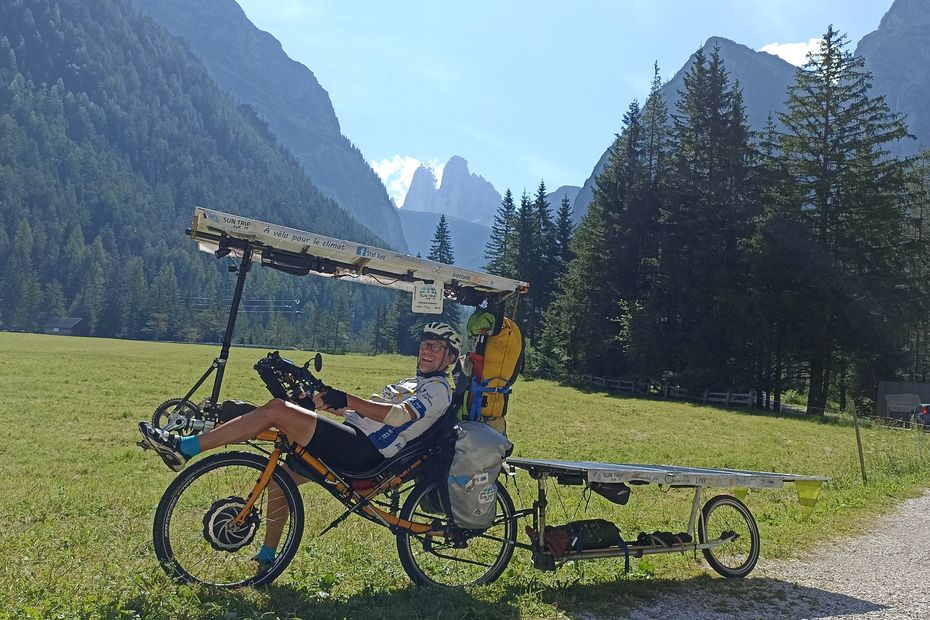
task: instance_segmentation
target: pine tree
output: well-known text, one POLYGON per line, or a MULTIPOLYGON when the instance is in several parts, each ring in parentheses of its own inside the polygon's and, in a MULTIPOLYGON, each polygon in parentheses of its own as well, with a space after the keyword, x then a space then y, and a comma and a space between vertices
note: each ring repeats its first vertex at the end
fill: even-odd
POLYGON ((534 196, 532 206, 534 218, 533 245, 534 268, 532 285, 529 292, 529 305, 533 312, 527 315, 526 324, 526 332, 532 341, 541 331, 543 313, 554 297, 557 279, 560 274, 560 266, 558 260, 558 245, 557 232, 546 196, 547 191, 544 181, 541 181, 534 196))
POLYGON ((408 293, 397 292, 393 312, 394 320, 394 349, 398 353, 404 355, 415 355, 417 351, 418 334, 414 334, 417 317, 411 310, 411 297, 408 293))
POLYGON ((45 286, 44 301, 45 299, 44 314, 45 318, 59 317, 64 316, 66 307, 63 293, 61 285, 57 280, 53 280, 45 286))
POLYGON ((20 329, 35 329, 42 301, 42 288, 32 262, 33 240, 32 230, 26 219, 19 222, 13 241, 10 256, 0 279, 0 308, 3 312, 0 316, 0 323, 9 328, 20 329))
POLYGON ((486 247, 485 256, 487 260, 486 268, 490 273, 507 277, 516 277, 516 256, 513 232, 515 227, 516 213, 516 208, 511 191, 508 187, 495 215, 488 243, 486 247))
POLYGON ((374 322, 370 326, 371 333, 370 342, 370 350, 376 355, 382 353, 389 353, 394 351, 395 334, 397 319, 392 316, 392 309, 387 305, 383 303, 378 306, 374 322))
MULTIPOLYGON (((165 316, 164 335, 173 336, 180 327, 179 320, 179 304, 180 299, 179 290, 175 269, 173 263, 167 263, 162 266, 153 282, 149 303, 149 315, 157 314, 165 316)), ((161 326, 161 319, 157 324, 161 326)))
MULTIPOLYGON (((439 219, 427 259, 445 264, 454 264, 454 253, 452 241, 444 213, 439 219)), ((458 329, 461 318, 460 308, 457 304, 444 301, 443 310, 440 316, 434 318, 452 325, 458 329)), ((422 325, 430 321, 425 320, 422 318, 416 321, 413 328, 415 332, 413 336, 418 340, 422 325)))
POLYGON ((445 215, 443 214, 440 218, 431 243, 430 250, 427 256, 428 260, 436 261, 445 264, 454 264, 454 252, 450 233, 445 215))
POLYGON ((695 53, 695 61, 686 74, 674 118, 674 160, 662 214, 663 235, 661 268, 661 298, 656 301, 662 309, 663 357, 676 363, 670 371, 684 374, 684 381, 695 387, 739 385, 751 380, 745 342, 747 327, 734 321, 749 314, 743 303, 748 270, 741 243, 752 235, 756 206, 749 166, 751 151, 739 87, 731 83, 717 48, 708 59, 701 49, 695 53))
POLYGON ((592 202, 575 235, 570 249, 576 256, 568 265, 559 283, 559 293, 555 302, 546 310, 541 349, 543 364, 559 364, 561 360, 570 360, 573 371, 615 376, 628 369, 623 356, 618 323, 624 286, 623 281, 636 271, 629 256, 633 246, 630 242, 628 215, 636 195, 634 188, 643 180, 643 136, 638 102, 633 101, 624 116, 622 129, 611 147, 607 162, 597 178, 592 202))
POLYGON ((557 215, 555 224, 556 254, 559 266, 559 276, 564 270, 565 266, 573 257, 570 247, 570 243, 574 232, 573 215, 572 205, 567 196, 563 196, 557 215))
POLYGON ((628 276, 624 293, 618 303, 619 319, 618 326, 627 364, 632 374, 656 379, 669 368, 668 353, 662 349, 665 330, 663 310, 660 291, 663 285, 662 258, 661 248, 664 237, 661 215, 668 194, 669 170, 672 159, 671 129, 668 112, 661 90, 662 82, 658 66, 654 63, 654 73, 651 91, 638 119, 641 162, 635 167, 636 175, 632 180, 629 206, 620 219, 628 223, 625 238, 628 276))
POLYGON ((560 377, 602 371, 608 361, 602 346, 614 340, 614 330, 605 316, 611 311, 604 303, 609 288, 601 274, 606 271, 608 258, 601 204, 593 200, 571 242, 574 257, 559 282, 559 294, 546 311, 540 347, 540 370, 551 372, 560 377))
POLYGON ((668 165, 671 147, 671 128, 669 124, 669 113, 661 91, 662 81, 657 61, 654 65, 654 73, 650 93, 641 114, 641 122, 644 134, 644 145, 645 149, 647 174, 652 181, 654 187, 659 185, 664 178, 668 165))
POLYGON ((887 145, 908 135, 902 119, 890 111, 883 97, 871 96, 871 74, 864 69, 864 61, 847 50, 848 39, 830 26, 805 66, 797 70, 781 120, 786 129, 781 144, 787 166, 800 198, 786 214, 806 227, 806 253, 816 270, 806 270, 808 320, 803 324, 802 348, 809 361, 808 412, 823 413, 839 350, 874 359, 864 376, 887 372, 897 364, 886 352, 902 350, 909 315, 915 301, 904 283, 907 250, 901 243, 907 238, 905 197, 909 165, 889 155, 887 145))
MULTIPOLYGON (((531 292, 537 287, 540 277, 537 260, 538 240, 538 222, 537 213, 529 196, 524 189, 516 216, 515 225, 513 232, 513 243, 516 255, 516 268, 513 277, 529 282, 531 292)), ((535 296, 531 293, 521 296, 525 299, 519 300, 520 305, 517 310, 520 314, 523 336, 531 342, 535 337, 536 319, 535 296)))
POLYGON ((754 177, 762 210, 753 235, 746 245, 751 274, 747 291, 747 303, 755 320, 754 332, 757 336, 753 345, 753 365, 756 375, 755 388, 759 407, 780 408, 781 394, 790 386, 784 384, 785 370, 791 346, 790 329, 802 321, 800 316, 792 315, 799 310, 797 284, 794 280, 794 275, 804 270, 794 262, 802 259, 803 254, 788 247, 788 240, 804 239, 806 232, 789 218, 782 217, 786 206, 798 202, 791 195, 794 191, 782 157, 774 118, 769 115, 765 129, 757 136, 754 177), (769 402, 762 402, 763 394, 768 394, 769 402))

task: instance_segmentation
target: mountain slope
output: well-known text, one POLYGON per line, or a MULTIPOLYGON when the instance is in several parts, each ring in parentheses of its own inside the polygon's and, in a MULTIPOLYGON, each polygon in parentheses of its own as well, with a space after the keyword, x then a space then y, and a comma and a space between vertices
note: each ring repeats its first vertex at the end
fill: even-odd
MULTIPOLYGON (((748 47, 721 37, 710 37, 702 48, 707 57, 717 48, 732 81, 738 81, 742 89, 750 127, 754 130, 761 130, 765 127, 769 114, 777 119, 777 114, 784 111, 788 87, 793 82, 795 66, 771 54, 755 51, 748 47)), ((596 179, 606 164, 609 154, 607 149, 599 159, 578 195, 573 206, 576 223, 583 217, 592 198, 596 179)), ((684 76, 694 63, 695 57, 693 53, 686 63, 660 90, 671 114, 675 113, 675 105, 679 98, 679 93, 684 87, 684 76)))
POLYGON ((561 205, 563 198, 567 198, 570 204, 574 203, 574 202, 582 188, 577 186, 565 185, 567 186, 561 186, 554 191, 547 194, 546 199, 552 208, 553 212, 557 212, 561 205))
POLYGON ((393 248, 406 249, 397 214, 379 178, 356 147, 342 134, 328 94, 307 67, 289 58, 273 36, 255 27, 234 0, 134 0, 135 4, 172 33, 187 41, 193 51, 204 63, 217 84, 239 100, 253 107, 281 142, 293 152, 317 186, 393 248))
MULTIPOLYGON (((379 244, 379 240, 312 185, 293 156, 271 138, 266 126, 217 87, 201 63, 182 44, 123 0, 25 0, 0 4, 0 261, 0 322, 5 328, 35 329, 45 316, 67 313, 85 318, 96 335, 127 337, 217 338, 216 317, 193 313, 194 299, 222 302, 233 282, 212 257, 200 254, 183 234, 197 205, 379 244)), ((257 269, 249 288, 251 296, 315 299, 328 285, 305 278, 287 278, 271 270, 257 269)), ((236 335, 245 340, 262 319, 245 316, 236 335)))
POLYGON ((858 43, 855 53, 865 59, 865 68, 873 73, 873 92, 884 95, 891 110, 904 115, 909 130, 918 140, 899 141, 897 155, 913 155, 918 149, 930 146, 930 109, 927 104, 930 99, 930 4, 924 0, 896 0, 881 21, 878 29, 867 35, 858 43))

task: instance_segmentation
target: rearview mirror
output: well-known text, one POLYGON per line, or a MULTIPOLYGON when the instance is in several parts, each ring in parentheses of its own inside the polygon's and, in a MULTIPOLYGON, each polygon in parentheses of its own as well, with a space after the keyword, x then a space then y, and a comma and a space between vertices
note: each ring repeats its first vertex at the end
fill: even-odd
POLYGON ((320 372, 322 368, 322 358, 321 353, 317 352, 313 359, 314 363, 314 367, 316 372, 320 372))

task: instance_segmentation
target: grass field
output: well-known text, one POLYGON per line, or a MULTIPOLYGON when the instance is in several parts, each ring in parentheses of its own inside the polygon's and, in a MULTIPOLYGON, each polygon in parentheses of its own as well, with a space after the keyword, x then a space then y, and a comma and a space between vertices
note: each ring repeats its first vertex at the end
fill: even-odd
MULTIPOLYGON (((0 618, 238 618, 347 617, 461 618, 560 617, 614 613, 626 605, 676 589, 718 583, 702 560, 689 555, 654 556, 633 563, 633 573, 624 576, 622 561, 606 560, 567 566, 552 574, 533 569, 527 552, 517 550, 506 574, 494 585, 453 592, 416 589, 402 572, 390 533, 358 518, 321 537, 316 536, 339 512, 340 505, 318 488, 302 487, 307 515, 304 541, 294 563, 270 590, 230 592, 174 585, 158 567, 151 545, 151 523, 159 497, 174 475, 155 456, 136 447, 137 423, 165 399, 183 395, 216 356, 216 347, 0 333, 0 423, 6 431, 0 453, 0 478, 8 484, 0 493, 0 618)), ((832 476, 811 519, 802 523, 794 487, 750 493, 747 501, 761 528, 763 560, 813 552, 821 543, 869 527, 869 520, 930 484, 930 441, 921 432, 863 428, 870 485, 861 484, 852 426, 842 422, 823 422, 581 392, 545 380, 515 385, 508 422, 516 456, 668 464, 782 471, 832 476)), ((666 493, 651 487, 635 487, 629 505, 620 508, 596 497, 586 504, 575 487, 550 489, 553 522, 601 515, 616 521, 627 538, 656 529, 683 530, 691 493, 673 490, 666 493)), ((321 377, 331 384, 361 395, 412 372, 412 357, 326 356, 321 377)), ((223 396, 263 402, 268 396, 251 366, 265 351, 239 348, 231 354, 223 396)), ((511 493, 518 507, 530 505, 534 492, 525 473, 511 493)), ((303 361, 309 354, 290 352, 292 359, 303 361)), ((772 583, 771 596, 778 596, 778 582, 772 583)))

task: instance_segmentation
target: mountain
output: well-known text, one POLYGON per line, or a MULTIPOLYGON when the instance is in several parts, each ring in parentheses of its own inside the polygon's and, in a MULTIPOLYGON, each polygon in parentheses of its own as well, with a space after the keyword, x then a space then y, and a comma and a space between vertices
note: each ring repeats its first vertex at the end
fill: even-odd
MULTIPOLYGON (((490 235, 490 227, 475 223, 452 216, 446 215, 447 224, 449 228, 455 259, 454 264, 463 267, 483 270, 487 261, 484 254, 490 235)), ((404 208, 398 210, 405 236, 410 246, 410 253, 414 255, 419 254, 424 258, 428 256, 437 225, 442 214, 418 211, 410 211, 404 208)))
POLYGON ((431 167, 421 164, 415 171, 401 210, 409 212, 413 210, 432 213, 437 211, 436 206, 438 200, 437 179, 431 167))
MULTIPOLYGON (((403 210, 445 214, 469 222, 490 226, 501 200, 501 196, 487 180, 469 171, 467 161, 459 156, 452 156, 443 169, 442 180, 439 189, 435 187, 436 179, 431 169, 425 166, 420 166, 415 173, 403 205, 403 210)), ((407 237, 411 249, 416 244, 407 237)))
POLYGON ((317 187, 394 248, 404 250, 406 246, 398 217, 382 183, 360 152, 342 133, 330 99, 310 69, 288 57, 277 40, 270 34, 255 27, 234 0, 133 0, 137 6, 173 34, 185 40, 195 54, 201 59, 216 83, 238 100, 251 106, 279 140, 293 152, 317 187))
POLYGON ((577 186, 565 185, 567 186, 561 186, 554 191, 547 194, 546 199, 554 211, 557 211, 561 204, 563 197, 567 197, 570 203, 573 203, 582 188, 577 186))
POLYGON ((905 115, 909 132, 918 140, 899 141, 898 155, 913 155, 918 149, 930 146, 930 109, 927 104, 930 99, 930 4, 924 0, 895 0, 875 31, 866 35, 858 44, 855 53, 865 59, 865 68, 873 73, 873 92, 884 95, 891 111, 905 115))
MULTIPOLYGON (((777 119, 777 114, 784 111, 788 87, 794 81, 795 67, 777 56, 755 50, 722 37, 710 37, 702 48, 706 56, 710 56, 716 47, 732 81, 738 81, 742 89, 750 127, 754 130, 763 130, 770 114, 777 119)), ((579 222, 592 198, 596 179, 606 164, 609 154, 609 149, 602 154, 573 204, 575 222, 579 222)), ((696 55, 692 55, 683 67, 660 89, 670 113, 674 113, 679 94, 684 88, 684 76, 694 63, 696 55)))
MULTIPOLYGON (((199 252, 183 234, 197 205, 375 244, 381 242, 313 185, 291 153, 281 146, 251 109, 238 103, 216 85, 201 62, 179 41, 124 0, 30 0, 0 3, 0 263, 0 324, 6 329, 37 329, 48 316, 83 317, 92 335, 138 338, 219 339, 232 283, 225 264, 199 252), (206 304, 211 312, 197 311, 206 304)), ((325 318, 315 309, 332 305, 331 283, 313 278, 293 278, 268 269, 256 269, 247 289, 250 297, 315 300, 315 308, 302 318, 325 318)), ((244 314, 235 334, 239 342, 267 341, 267 317, 244 314)), ((291 343, 306 342, 293 324, 291 343)), ((360 303, 359 321, 372 303, 360 303)))
MULTIPOLYGON (((554 191, 546 195, 546 199, 550 206, 554 219, 560 208, 564 196, 567 197, 570 204, 574 204, 575 201, 582 188, 577 186, 566 185, 560 187, 554 191)), ((580 218, 573 213, 572 218, 574 224, 577 224, 580 218)))

